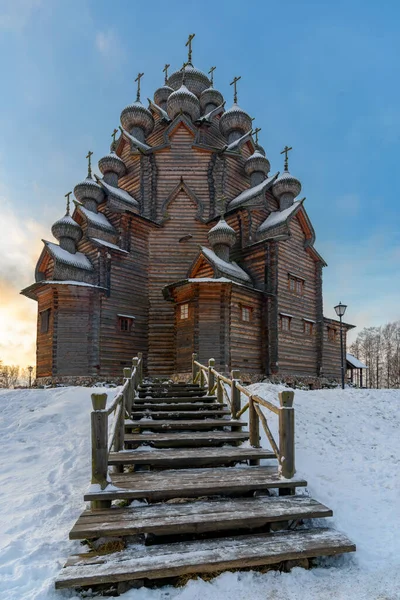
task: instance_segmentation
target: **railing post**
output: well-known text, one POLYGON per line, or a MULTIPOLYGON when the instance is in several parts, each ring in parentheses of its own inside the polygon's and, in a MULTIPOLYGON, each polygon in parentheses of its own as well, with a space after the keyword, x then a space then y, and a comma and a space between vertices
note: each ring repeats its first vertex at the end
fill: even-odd
POLYGON ((198 367, 195 363, 195 362, 197 359, 197 355, 198 354, 194 353, 192 355, 192 382, 195 383, 196 381, 196 377, 198 373, 198 367))
POLYGON ((222 385, 224 385, 222 381, 218 376, 217 379, 217 399, 220 404, 222 404, 224 400, 222 385))
POLYGON ((200 379, 199 384, 201 388, 204 388, 205 380, 203 368, 199 367, 200 371, 200 379))
POLYGON ((210 358, 208 362, 208 391, 207 395, 211 395, 215 382, 215 377, 213 372, 212 371, 215 365, 215 360, 216 359, 210 358))
POLYGON ((142 385, 143 381, 143 356, 142 352, 138 352, 138 385, 142 385))
MULTIPOLYGON (((254 401, 252 397, 249 397, 249 439, 251 447, 260 448, 259 418, 254 405, 254 401)), ((255 460, 250 460, 250 465, 254 466, 259 464, 259 459, 255 460)))
POLYGON ((281 478, 290 479, 295 475, 295 436, 294 413, 293 403, 294 399, 294 392, 289 391, 279 392, 280 409, 279 416, 279 449, 280 453, 279 457, 281 478))
POLYGON ((131 380, 132 378, 131 400, 131 405, 129 414, 131 414, 132 407, 136 396, 136 391, 138 387, 138 363, 139 359, 135 356, 132 360, 132 375, 131 380))
POLYGON ((234 419, 236 418, 236 414, 240 411, 241 397, 240 391, 236 387, 236 382, 240 380, 240 370, 232 370, 231 375, 232 382, 231 391, 231 410, 232 418, 234 419))
MULTIPOLYGON (((107 399, 107 394, 97 394, 95 393, 91 395, 93 410, 91 414, 91 432, 92 454, 92 470, 91 483, 99 485, 102 491, 108 486, 108 416, 105 410, 107 399)), ((105 500, 91 501, 91 509, 107 508, 111 506, 111 501, 105 500)))

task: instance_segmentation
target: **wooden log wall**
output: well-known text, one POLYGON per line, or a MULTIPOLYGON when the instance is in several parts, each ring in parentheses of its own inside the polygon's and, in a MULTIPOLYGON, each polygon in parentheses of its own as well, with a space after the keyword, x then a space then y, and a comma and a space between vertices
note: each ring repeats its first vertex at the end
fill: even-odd
POLYGON ((211 357, 215 359, 215 368, 226 371, 226 365, 229 364, 229 336, 229 304, 227 301, 227 295, 229 295, 231 284, 205 283, 198 286, 199 305, 198 316, 198 343, 194 350, 198 355, 200 362, 205 363, 211 357))
MULTIPOLYGON (((322 375, 327 378, 339 381, 341 377, 341 357, 339 324, 335 325, 331 323, 324 322, 323 329, 323 352, 322 375), (334 328, 336 332, 335 341, 331 340, 328 332, 328 328, 334 328)), ((343 326, 343 333, 344 355, 346 351, 347 341, 347 331, 343 326)))
POLYGON ((263 371, 262 364, 262 339, 261 335, 262 331, 261 327, 262 323, 262 294, 242 287, 233 285, 230 307, 230 333, 231 355, 231 368, 240 370, 243 373, 253 373, 258 374, 263 371), (242 320, 242 307, 247 307, 250 311, 250 322, 242 320))
POLYGON ((47 377, 52 375, 53 361, 53 344, 54 322, 54 315, 53 294, 52 287, 49 285, 39 292, 38 297, 37 335, 37 353, 36 357, 37 377, 47 377), (48 331, 45 333, 41 333, 40 328, 40 324, 41 320, 40 313, 46 310, 50 310, 48 331))

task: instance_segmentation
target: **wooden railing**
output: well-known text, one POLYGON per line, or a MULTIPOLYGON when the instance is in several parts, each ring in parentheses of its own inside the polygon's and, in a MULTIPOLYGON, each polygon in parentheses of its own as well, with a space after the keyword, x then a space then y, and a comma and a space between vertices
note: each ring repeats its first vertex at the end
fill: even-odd
MULTIPOLYGON (((124 449, 125 419, 130 417, 137 388, 142 382, 143 376, 143 360, 140 352, 137 357, 132 359, 132 368, 123 368, 124 384, 118 392, 109 407, 107 409, 107 393, 95 393, 91 395, 93 410, 91 414, 92 469, 91 484, 98 484, 103 491, 111 483, 108 473, 108 460, 110 451, 120 451, 124 449), (114 417, 112 420, 108 418, 114 412, 114 417)), ((111 504, 107 501, 92 501, 91 505, 92 509, 106 508, 111 504)), ((120 470, 124 467, 114 466, 114 470, 120 470)))
POLYGON ((223 404, 224 398, 230 408, 233 419, 238 419, 249 410, 249 436, 250 444, 254 447, 260 447, 260 422, 279 462, 279 471, 282 478, 291 479, 295 473, 295 455, 294 410, 293 406, 294 392, 284 391, 278 394, 280 406, 277 406, 255 394, 240 383, 240 371, 234 369, 231 373, 231 379, 214 370, 215 360, 211 358, 206 366, 197 361, 197 354, 192 355, 192 376, 193 382, 207 388, 207 395, 216 395, 219 402, 223 404), (279 422, 279 446, 277 443, 268 424, 268 420, 261 407, 277 415, 279 422), (241 394, 245 395, 248 399, 247 403, 241 409, 241 394), (226 386, 230 387, 230 394, 226 391, 226 386))

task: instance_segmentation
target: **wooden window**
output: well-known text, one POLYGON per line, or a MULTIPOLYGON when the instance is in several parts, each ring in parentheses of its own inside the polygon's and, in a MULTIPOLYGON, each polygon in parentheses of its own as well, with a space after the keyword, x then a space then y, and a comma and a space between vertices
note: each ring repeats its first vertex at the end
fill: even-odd
POLYGON ((314 323, 310 321, 304 320, 304 333, 307 335, 312 336, 313 334, 314 327, 314 323))
POLYGON ((280 315, 280 330, 283 331, 290 331, 291 329, 291 323, 292 317, 288 315, 280 315))
POLYGON ((252 308, 247 306, 241 306, 241 320, 246 322, 250 322, 251 321, 252 313, 252 308))
POLYGON ((181 320, 188 319, 189 317, 189 304, 187 303, 180 305, 180 318, 181 320))
POLYGON ((304 293, 304 280, 293 275, 289 274, 288 275, 288 288, 290 292, 299 295, 303 295, 304 293))
POLYGON ((337 333, 336 329, 332 327, 328 327, 328 337, 329 341, 336 342, 337 337, 337 333))
POLYGON ((132 317, 124 316, 118 316, 118 327, 119 331, 127 333, 131 332, 133 324, 133 319, 132 317))
POLYGON ((50 316, 50 312, 51 308, 46 310, 40 312, 40 333, 48 333, 49 328, 50 316))

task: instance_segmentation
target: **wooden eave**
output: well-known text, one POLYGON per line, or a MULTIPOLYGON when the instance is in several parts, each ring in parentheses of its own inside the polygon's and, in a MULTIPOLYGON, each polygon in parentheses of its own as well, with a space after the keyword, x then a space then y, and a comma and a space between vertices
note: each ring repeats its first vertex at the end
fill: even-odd
POLYGON ((102 292, 107 292, 107 289, 103 287, 90 284, 85 284, 85 282, 78 282, 48 280, 44 279, 44 280, 36 282, 25 288, 21 290, 20 294, 37 301, 39 292, 46 287, 51 286, 63 285, 63 287, 72 286, 82 287, 91 289, 102 292))
MULTIPOLYGON (((323 319, 324 323, 330 325, 328 324, 335 326, 340 327, 340 320, 323 317, 323 319)), ((356 328, 356 326, 351 324, 346 323, 342 321, 342 326, 349 330, 356 328)))

